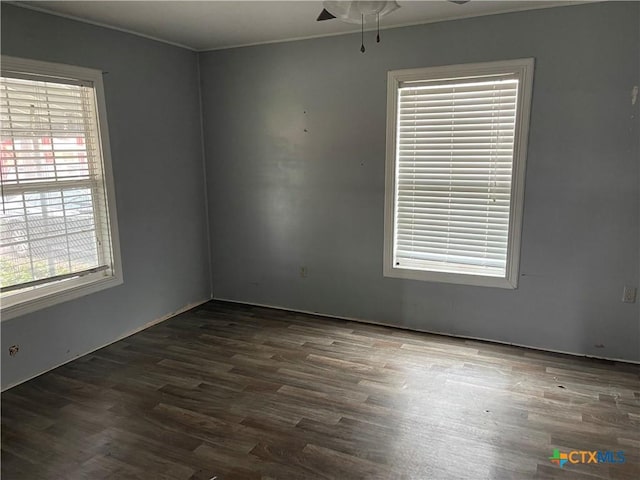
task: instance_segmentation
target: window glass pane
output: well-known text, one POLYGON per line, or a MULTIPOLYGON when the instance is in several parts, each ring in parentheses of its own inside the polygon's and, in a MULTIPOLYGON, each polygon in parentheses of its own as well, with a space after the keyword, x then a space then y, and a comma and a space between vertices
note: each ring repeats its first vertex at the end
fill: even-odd
POLYGON ((8 319, 121 284, 122 278, 107 126, 102 72, 95 69, 3 56, 0 83, 0 293, 3 319, 8 319))
POLYGON ((0 158, 2 195, 2 208, 0 212, 1 246, 1 279, 3 288, 84 271, 101 266, 104 257, 98 238, 105 237, 106 213, 101 175, 101 159, 97 148, 97 123, 95 116, 93 89, 87 86, 3 77, 0 82, 0 112, 2 123, 0 158))
POLYGON ((397 277, 512 288, 517 286, 517 278, 527 130, 531 92, 533 59, 394 71, 389 73, 388 105, 390 114, 388 121, 387 180, 385 222, 385 275, 397 277))
POLYGON ((518 79, 497 79, 482 81, 475 79, 399 89, 397 131, 397 181, 395 251, 395 265, 411 268, 422 268, 448 272, 477 272, 485 275, 504 276, 506 267, 514 136, 518 79))
POLYGON ((1 279, 4 287, 69 273, 82 271, 98 266, 99 262, 91 191, 88 187, 6 196, 0 218, 2 246, 1 252, 1 279))

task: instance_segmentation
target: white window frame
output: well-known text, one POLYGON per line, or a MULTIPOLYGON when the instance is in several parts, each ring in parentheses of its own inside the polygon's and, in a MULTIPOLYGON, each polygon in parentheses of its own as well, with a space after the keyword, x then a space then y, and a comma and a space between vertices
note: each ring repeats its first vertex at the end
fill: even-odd
POLYGON ((524 193, 525 172, 533 78, 534 58, 437 67, 388 71, 387 84, 387 116, 385 210, 383 273, 386 277, 469 285, 515 289, 518 284, 524 193), (404 82, 411 82, 480 77, 515 73, 519 78, 514 141, 514 148, 507 249, 506 272, 504 277, 487 276, 475 274, 452 273, 404 268, 394 265, 394 242, 396 187, 396 156, 398 97, 398 89, 404 82))
POLYGON ((113 176, 102 71, 94 69, 69 65, 13 57, 2 55, 0 68, 4 71, 47 77, 72 79, 92 84, 95 93, 98 133, 102 159, 108 223, 106 227, 107 235, 110 231, 112 262, 109 269, 43 285, 37 288, 7 296, 1 299, 0 319, 3 321, 74 299, 122 284, 123 278, 113 176))

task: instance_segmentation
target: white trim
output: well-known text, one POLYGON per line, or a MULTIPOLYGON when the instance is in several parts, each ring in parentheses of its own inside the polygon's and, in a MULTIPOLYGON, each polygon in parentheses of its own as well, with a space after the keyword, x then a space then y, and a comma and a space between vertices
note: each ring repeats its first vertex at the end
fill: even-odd
POLYGON ((102 174, 105 191, 108 225, 105 231, 110 235, 111 257, 109 276, 105 277, 104 272, 59 282, 36 289, 38 296, 24 299, 24 295, 18 294, 14 297, 9 296, 2 300, 3 305, 0 312, 0 321, 3 321, 122 284, 123 277, 115 196, 115 185, 113 176, 107 116, 103 82, 103 71, 84 67, 19 58, 2 55, 0 68, 4 71, 13 72, 23 72, 51 77, 58 77, 91 82, 94 92, 98 135, 101 157, 102 174))
POLYGON ((115 183, 110 145, 110 140, 104 88, 102 72, 98 72, 100 73, 97 80, 94 84, 98 122, 98 133, 102 150, 102 162, 107 208, 108 230, 111 236, 112 262, 113 260, 112 270, 114 278, 118 280, 118 285, 124 282, 119 238, 119 227, 117 215, 115 183))
POLYGON ((384 276, 393 278, 434 282, 439 283, 446 283, 473 286, 502 288, 507 289, 514 289, 518 286, 515 285, 505 278, 499 277, 486 276, 475 274, 467 274, 444 272, 422 270, 403 268, 397 268, 385 262, 384 276))
POLYGON ((98 272, 93 274, 68 280, 57 282, 42 286, 38 291, 39 296, 23 300, 19 293, 15 295, 16 298, 6 298, 1 301, 9 305, 2 305, 0 323, 16 317, 30 313, 109 288, 117 286, 123 283, 122 279, 115 276, 104 277, 103 272, 98 272))
POLYGON ((575 357, 611 361, 629 364, 640 365, 640 361, 591 355, 539 347, 523 344, 497 340, 481 337, 468 336, 436 331, 412 328, 406 326, 368 320, 353 317, 327 314, 318 312, 272 305, 221 298, 212 298, 212 300, 257 307, 268 308, 284 311, 304 314, 332 319, 351 321, 358 323, 381 326, 414 332, 436 335, 467 340, 477 341, 523 348, 542 352, 569 355, 575 357))
POLYGON ((18 7, 67 19, 125 33, 177 47, 196 52, 199 51, 192 47, 171 41, 119 27, 104 23, 83 18, 72 15, 59 12, 38 6, 31 5, 26 2, 6 1, 5 3, 18 7))
MULTIPOLYGON (((498 12, 475 14, 454 15, 433 20, 424 20, 416 22, 410 22, 394 25, 380 26, 381 31, 386 30, 432 24, 437 23, 454 21, 473 18, 521 12, 532 10, 538 10, 551 8, 564 7, 601 2, 602 0, 587 0, 585 1, 571 1, 555 4, 551 4, 547 1, 540 1, 537 6, 521 7, 516 7, 498 12)), ((287 38, 283 39, 271 40, 224 46, 207 48, 195 48, 194 50, 199 53, 203 53, 231 49, 273 44, 308 40, 345 35, 353 35, 362 33, 360 29, 356 29, 343 32, 339 32, 287 38)), ((377 30, 377 27, 372 26, 364 28, 364 32, 372 32, 377 30)))
MULTIPOLYGON (((206 48, 197 48, 124 28, 59 12, 38 6, 31 5, 26 2, 6 1, 5 3, 15 6, 80 22, 114 30, 177 47, 200 53, 222 50, 306 40, 344 35, 350 35, 360 33, 359 29, 350 30, 348 31, 271 40, 206 48)), ((409 22, 395 25, 381 26, 379 30, 386 30, 460 20, 471 18, 490 16, 534 10, 562 7, 566 7, 584 4, 596 3, 603 0, 584 0, 580 1, 569 1, 555 4, 545 1, 540 1, 538 6, 516 7, 491 13, 454 15, 434 20, 424 20, 416 22, 409 22)), ((365 32, 375 31, 376 27, 365 28, 365 32)))
POLYGON ((32 74, 36 74, 51 77, 58 77, 70 79, 88 81, 94 83, 102 82, 102 71, 96 69, 65 64, 15 57, 2 54, 0 67, 4 70, 32 74))
POLYGON ((519 78, 518 99, 516 126, 513 159, 513 164, 510 220, 507 268, 507 278, 513 289, 517 288, 519 277, 519 269, 524 207, 524 195, 529 132, 535 62, 533 58, 518 60, 522 62, 518 67, 519 78))
POLYGON ((518 283, 522 222, 524 207, 524 186, 534 64, 534 58, 512 60, 388 71, 387 77, 387 124, 385 174, 385 189, 383 275, 388 277, 448 283, 513 289, 517 288, 518 283), (395 267, 393 259, 393 244, 395 220, 396 130, 397 98, 398 89, 401 83, 428 80, 482 76, 515 73, 520 80, 518 90, 516 128, 514 135, 513 171, 510 205, 508 243, 505 278, 501 277, 431 271, 395 267))
MULTIPOLYGON (((209 302, 212 299, 204 299, 186 305, 176 311, 151 321, 124 334, 118 337, 114 340, 100 346, 79 354, 75 354, 74 357, 57 364, 38 373, 25 378, 3 387, 1 391, 3 392, 18 385, 28 381, 50 371, 84 356, 92 353, 149 328, 192 309, 209 302)), ((8 362, 12 360, 4 360, 8 362)))

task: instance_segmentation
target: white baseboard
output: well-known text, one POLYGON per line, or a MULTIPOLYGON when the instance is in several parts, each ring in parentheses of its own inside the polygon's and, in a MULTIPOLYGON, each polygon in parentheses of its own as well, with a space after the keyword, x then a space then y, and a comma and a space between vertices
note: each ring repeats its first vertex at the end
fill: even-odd
POLYGON ((206 299, 188 304, 174 312, 170 313, 134 329, 103 345, 80 354, 76 354, 73 358, 68 359, 45 370, 36 374, 3 387, 1 391, 5 391, 20 384, 28 381, 50 371, 75 360, 83 356, 87 355, 137 333, 178 315, 194 308, 210 301, 212 299, 206 299))
POLYGON ((373 321, 352 317, 342 316, 291 308, 265 304, 234 300, 224 298, 214 297, 213 300, 217 300, 232 303, 259 307, 270 308, 279 310, 318 316, 334 319, 351 321, 360 323, 376 325, 429 334, 439 335, 467 340, 471 340, 518 347, 525 348, 542 352, 547 352, 568 355, 576 357, 596 359, 631 364, 640 365, 640 361, 589 355, 578 353, 552 349, 547 349, 534 346, 479 337, 467 336, 435 331, 411 328, 404 326, 373 321))

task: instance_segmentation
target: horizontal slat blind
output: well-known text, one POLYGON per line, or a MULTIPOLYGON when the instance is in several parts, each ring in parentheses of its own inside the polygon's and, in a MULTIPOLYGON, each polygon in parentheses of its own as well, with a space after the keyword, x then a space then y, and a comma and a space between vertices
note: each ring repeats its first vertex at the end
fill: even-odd
POLYGON ((108 226, 94 90, 91 86, 55 81, 18 78, 3 73, 0 83, 1 142, 0 146, 2 201, 0 215, 1 251, 1 278, 3 290, 11 291, 38 286, 49 279, 58 280, 82 275, 89 271, 103 271, 111 264, 111 258, 105 258, 104 251, 110 251, 109 235, 103 235, 108 226))
POLYGON ((518 81, 513 75, 475 79, 400 85, 397 98, 394 251, 394 264, 399 267, 503 277, 506 271, 518 81))

